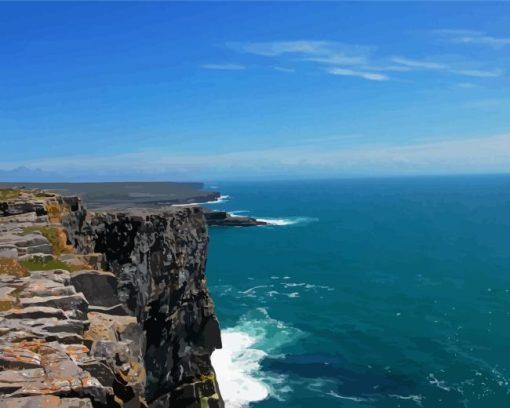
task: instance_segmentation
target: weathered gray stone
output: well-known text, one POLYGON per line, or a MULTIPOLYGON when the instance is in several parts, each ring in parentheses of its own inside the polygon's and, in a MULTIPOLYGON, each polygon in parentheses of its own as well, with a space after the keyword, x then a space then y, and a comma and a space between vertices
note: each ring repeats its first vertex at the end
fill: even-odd
POLYGON ((26 308, 31 307, 51 307, 61 309, 67 312, 69 316, 75 316, 79 319, 86 320, 88 309, 88 303, 82 293, 77 293, 72 295, 62 296, 33 297, 29 298, 21 298, 20 301, 21 306, 26 308))
POLYGON ((32 202, 35 212, 0 218, 0 245, 6 245, 24 259, 49 258, 52 251, 51 244, 39 233, 24 233, 25 227, 46 226, 50 221, 46 214, 51 206, 51 222, 62 222, 67 231, 67 239, 77 248, 78 254, 62 254, 57 257, 74 265, 95 266, 98 270, 70 274, 62 270, 33 272, 26 278, 0 277, 0 287, 5 299, 15 293, 16 307, 0 314, 0 345, 19 348, 3 354, 7 378, 0 377, 0 392, 9 392, 9 398, 0 399, 0 407, 8 399, 14 408, 36 406, 40 403, 74 407, 74 403, 105 407, 142 408, 144 396, 153 407, 223 407, 209 357, 214 349, 221 346, 218 323, 214 314, 214 307, 207 290, 204 272, 207 250, 207 226, 200 208, 189 208, 112 211, 88 215, 78 198, 65 199, 53 194, 45 196, 39 192, 37 200, 25 193, 19 202, 32 202), (34 371, 26 378, 10 374, 14 369, 21 373, 39 368, 43 371, 34 371), (27 368, 13 365, 20 357, 27 368), (39 364, 33 355, 40 357, 39 364))
POLYGON ((18 258, 18 250, 16 246, 12 244, 7 244, 4 243, 0 244, 0 258, 14 258, 14 259, 18 258))
POLYGON ((5 408, 43 408, 47 407, 64 408, 93 408, 91 400, 87 398, 86 399, 76 398, 62 398, 51 395, 45 396, 34 396, 22 398, 12 398, 0 397, 0 407, 5 408))

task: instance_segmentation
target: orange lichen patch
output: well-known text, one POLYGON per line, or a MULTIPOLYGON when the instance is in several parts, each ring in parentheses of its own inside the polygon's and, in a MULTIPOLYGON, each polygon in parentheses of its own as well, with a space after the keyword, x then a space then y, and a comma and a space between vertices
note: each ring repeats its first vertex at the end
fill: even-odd
POLYGON ((46 200, 45 207, 50 224, 51 223, 56 224, 60 224, 63 216, 69 214, 69 208, 61 203, 54 199, 46 200))
POLYGON ((68 240, 67 231, 63 228, 57 228, 57 232, 58 246, 60 253, 70 253, 74 252, 74 250, 73 246, 68 244, 68 240))
POLYGON ((19 277, 23 277, 28 276, 28 270, 21 265, 16 259, 10 258, 0 257, 0 274, 4 274, 19 277))
POLYGON ((10 360, 13 367, 19 366, 20 367, 25 367, 29 366, 36 367, 41 367, 41 356, 37 353, 28 348, 18 346, 8 346, 2 348, 2 357, 6 360, 10 360))
POLYGON ((13 302, 9 300, 1 300, 0 303, 0 312, 6 311, 11 309, 13 305, 13 302))
POLYGON ((55 396, 47 395, 43 401, 41 401, 41 405, 44 407, 55 407, 61 404, 61 400, 59 397, 55 396))
MULTIPOLYGON (((27 341, 29 340, 24 340, 17 343, 16 348, 17 349, 24 349, 37 354, 41 351, 41 345, 43 344, 43 340, 35 340, 27 341)), ((20 308, 16 308, 16 310, 23 310, 20 308)))
POLYGON ((78 345, 62 345, 63 348, 67 355, 74 361, 80 361, 83 357, 85 355, 90 351, 89 348, 84 345, 78 345))

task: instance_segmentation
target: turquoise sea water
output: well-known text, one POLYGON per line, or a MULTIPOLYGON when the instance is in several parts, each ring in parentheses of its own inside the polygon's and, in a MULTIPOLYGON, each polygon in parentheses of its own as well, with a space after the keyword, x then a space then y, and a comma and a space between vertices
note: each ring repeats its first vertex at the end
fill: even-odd
POLYGON ((252 228, 211 228, 207 271, 209 284, 221 323, 225 348, 213 356, 222 391, 229 407, 377 407, 509 407, 510 400, 510 176, 488 176, 256 183, 224 183, 214 184, 229 200, 211 207, 274 220, 277 225, 252 228))

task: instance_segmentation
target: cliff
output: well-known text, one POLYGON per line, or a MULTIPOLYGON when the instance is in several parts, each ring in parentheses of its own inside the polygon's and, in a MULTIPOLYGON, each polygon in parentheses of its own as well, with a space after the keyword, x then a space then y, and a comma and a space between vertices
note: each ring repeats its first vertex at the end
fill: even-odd
POLYGON ((33 406, 92 407, 224 407, 209 357, 215 348, 221 347, 220 331, 206 283, 205 272, 208 239, 206 222, 202 210, 194 206, 161 210, 151 209, 109 210, 96 213, 88 213, 79 199, 41 192, 11 193, 15 196, 0 201, 0 405, 11 407, 33 406))

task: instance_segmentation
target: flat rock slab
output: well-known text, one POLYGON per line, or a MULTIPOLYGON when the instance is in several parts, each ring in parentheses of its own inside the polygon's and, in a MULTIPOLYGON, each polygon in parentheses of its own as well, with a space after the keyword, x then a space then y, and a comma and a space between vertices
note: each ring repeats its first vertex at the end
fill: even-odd
POLYGON ((12 346, 2 346, 0 349, 0 367, 4 369, 20 369, 41 368, 41 356, 38 354, 27 349, 22 347, 12 346))
POLYGON ((51 307, 73 312, 80 319, 85 320, 88 309, 88 303, 82 293, 77 293, 69 296, 55 296, 41 297, 21 298, 20 300, 21 306, 25 308, 34 307, 51 307))
POLYGON ((3 312, 0 316, 9 319, 28 319, 51 318, 55 318, 63 320, 69 319, 63 310, 52 307, 47 307, 33 306, 31 307, 26 307, 22 309, 11 309, 7 312, 3 312))
POLYGON ((74 287, 70 286, 65 286, 61 283, 55 282, 54 280, 46 279, 31 279, 23 290, 19 295, 20 298, 37 297, 60 296, 68 296, 76 294, 74 287))

